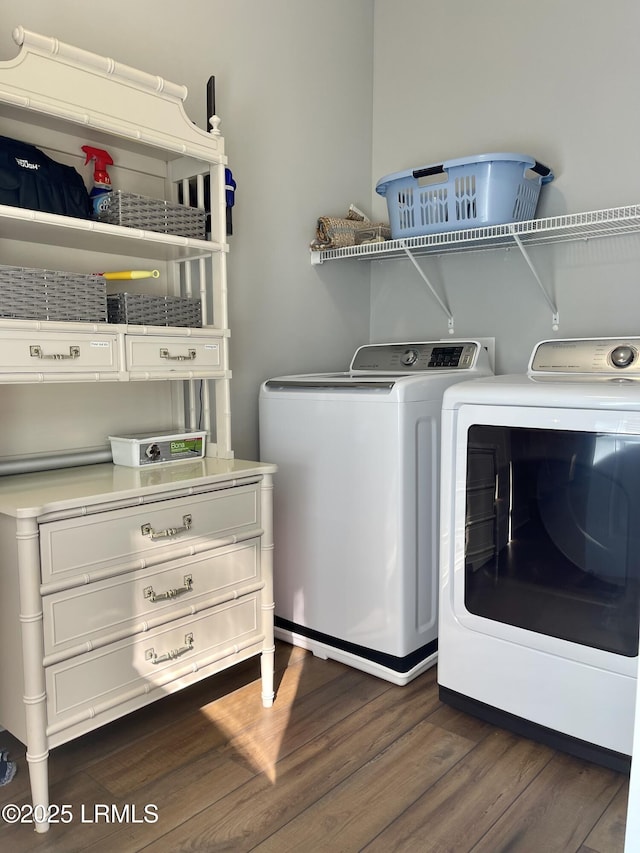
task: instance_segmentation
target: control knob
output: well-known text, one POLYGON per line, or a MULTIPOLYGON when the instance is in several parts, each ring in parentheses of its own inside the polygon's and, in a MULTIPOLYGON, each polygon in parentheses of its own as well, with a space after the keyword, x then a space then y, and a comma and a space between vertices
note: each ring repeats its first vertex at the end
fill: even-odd
POLYGON ((614 367, 621 368, 628 367, 635 359, 637 354, 635 349, 628 345, 621 345, 616 347, 611 351, 610 356, 611 362, 614 367))
POLYGON ((419 356, 419 352, 415 349, 408 349, 403 353, 401 357, 401 361, 404 366, 411 366, 417 362, 419 356))

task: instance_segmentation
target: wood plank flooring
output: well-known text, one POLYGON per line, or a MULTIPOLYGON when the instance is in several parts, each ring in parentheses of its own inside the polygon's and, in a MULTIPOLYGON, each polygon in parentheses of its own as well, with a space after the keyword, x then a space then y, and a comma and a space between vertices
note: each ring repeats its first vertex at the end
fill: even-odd
MULTIPOLYGON (((46 835, 34 834, 31 824, 1 824, 0 835, 3 851, 104 851, 108 853, 159 853, 239 851, 322 853, 562 853, 622 853, 629 778, 503 731, 443 705, 439 700, 434 668, 402 688, 331 661, 322 661, 300 649, 277 643, 277 697, 272 709, 261 708, 258 660, 245 663, 51 752, 51 801, 58 805, 68 804, 69 822, 54 824, 46 835)), ((6 732, 0 732, 0 745, 20 761, 14 782, 0 789, 0 803, 29 804, 28 774, 23 748, 6 732)))

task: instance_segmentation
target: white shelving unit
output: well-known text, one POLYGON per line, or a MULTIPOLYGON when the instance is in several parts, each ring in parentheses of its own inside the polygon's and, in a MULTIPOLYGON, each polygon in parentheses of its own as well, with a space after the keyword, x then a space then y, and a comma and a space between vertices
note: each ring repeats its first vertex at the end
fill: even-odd
POLYGON ((0 477, 0 599, 4 608, 0 628, 0 724, 27 746, 36 831, 49 828, 48 750, 250 657, 260 656, 263 706, 272 705, 274 653, 272 559, 272 465, 235 459, 231 446, 227 306, 224 142, 214 116, 210 133, 194 126, 183 109, 186 88, 53 39, 18 28, 13 38, 22 47, 16 59, 0 63, 0 114, 4 135, 33 144, 67 165, 82 164, 82 144, 108 149, 114 160, 112 179, 119 189, 174 204, 192 199, 211 212, 211 239, 184 237, 0 204, 0 238, 7 254, 52 259, 45 267, 82 275, 98 269, 134 269, 144 262, 162 273, 148 283, 151 294, 185 296, 202 301, 202 328, 0 318, 0 397, 9 387, 22 386, 31 404, 16 419, 35 409, 43 440, 48 430, 76 432, 63 411, 46 410, 41 386, 56 386, 83 403, 90 389, 99 394, 107 385, 122 394, 122 415, 131 422, 146 415, 126 391, 135 383, 154 383, 154 405, 177 427, 208 431, 205 459, 133 468, 48 457, 19 473, 0 477))
MULTIPOLYGON (((204 322, 202 329, 166 329, 150 326, 95 326, 91 333, 99 344, 101 334, 116 335, 114 347, 122 357, 113 357, 106 375, 99 373, 95 378, 201 381, 182 390, 183 400, 198 401, 175 406, 175 426, 209 431, 207 456, 232 458, 230 431, 226 259, 224 141, 216 126, 212 134, 194 126, 183 109, 186 88, 53 39, 17 28, 13 38, 23 47, 16 60, 3 63, 0 72, 0 104, 4 134, 41 147, 56 159, 72 165, 82 161, 81 144, 108 148, 115 162, 116 184, 124 190, 177 203, 180 193, 186 200, 195 189, 198 207, 211 206, 211 239, 197 239, 52 214, 0 204, 0 235, 7 240, 52 247, 60 270, 60 249, 71 250, 62 260, 71 264, 86 263, 87 253, 98 253, 138 265, 143 258, 162 268, 165 294, 201 298, 204 322), (175 355, 141 366, 127 359, 128 336, 143 335, 157 343, 156 353, 170 344, 175 355), (201 346, 193 359, 189 340, 201 339, 201 346), (216 352, 217 365, 201 356, 216 352), (205 199, 206 180, 210 186, 209 199, 205 199)), ((0 365, 6 381, 66 381, 69 373, 82 374, 83 351, 70 371, 16 369, 17 364, 0 365)), ((11 320, 0 320, 0 330, 30 326, 11 320)), ((64 326, 45 326, 64 336, 64 326)), ((25 337, 21 346, 30 347, 34 341, 25 337)))
POLYGON ((416 258, 450 253, 475 252, 516 247, 522 254, 537 282, 552 312, 552 322, 556 329, 559 322, 558 311, 540 278, 527 252, 527 247, 549 244, 614 236, 640 232, 640 205, 635 205, 525 221, 488 227, 447 232, 320 251, 311 251, 311 264, 318 265, 330 261, 352 258, 360 260, 379 261, 409 258, 448 317, 450 329, 453 329, 453 316, 437 294, 423 271, 415 262, 416 258))

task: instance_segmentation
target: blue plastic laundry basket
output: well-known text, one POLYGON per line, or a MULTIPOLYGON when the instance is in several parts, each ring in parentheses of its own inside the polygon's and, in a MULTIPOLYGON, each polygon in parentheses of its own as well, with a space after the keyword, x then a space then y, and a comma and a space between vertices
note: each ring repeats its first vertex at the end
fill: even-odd
POLYGON ((493 153, 446 161, 438 164, 389 175, 377 181, 376 192, 387 199, 392 239, 527 220, 534 217, 542 185, 552 181, 554 176, 550 169, 529 156, 509 153, 493 153))

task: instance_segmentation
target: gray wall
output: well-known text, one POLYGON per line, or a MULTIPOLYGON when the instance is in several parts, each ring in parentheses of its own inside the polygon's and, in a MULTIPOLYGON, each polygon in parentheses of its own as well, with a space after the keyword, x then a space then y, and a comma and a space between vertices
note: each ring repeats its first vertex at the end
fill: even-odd
MULTIPOLYGON (((550 216, 639 203, 640 78, 635 70, 640 14, 638 0, 536 0, 535 4, 512 0, 451 0, 425 3, 421 0, 378 0, 375 7, 374 64, 373 186, 381 176, 450 159, 494 151, 530 154, 552 168, 557 178, 543 190, 537 215, 550 216)), ((618 334, 640 334, 640 238, 634 236, 531 249, 531 257, 543 282, 557 301, 560 315, 559 331, 552 332, 550 310, 536 282, 517 249, 454 257, 425 258, 419 262, 454 312, 456 335, 495 335, 498 372, 522 371, 534 344, 542 338, 618 334)), ((447 337, 447 320, 408 261, 372 264, 372 340, 447 337)), ((387 211, 383 198, 374 202, 378 213, 387 211)))

